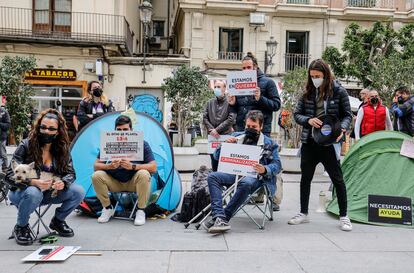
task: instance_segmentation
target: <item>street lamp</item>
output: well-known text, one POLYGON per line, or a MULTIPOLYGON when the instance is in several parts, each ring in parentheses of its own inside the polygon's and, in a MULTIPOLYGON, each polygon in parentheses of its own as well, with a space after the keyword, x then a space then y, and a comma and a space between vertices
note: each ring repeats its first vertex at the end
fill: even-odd
POLYGON ((278 43, 274 38, 275 37, 271 36, 269 41, 266 41, 265 61, 265 69, 264 73, 266 74, 267 73, 267 69, 270 65, 270 68, 273 64, 272 59, 275 55, 276 54, 276 50, 278 43))
POLYGON ((145 77, 146 67, 146 59, 147 48, 148 32, 149 24, 151 23, 152 13, 152 6, 150 2, 147 1, 149 0, 144 0, 140 6, 139 7, 140 16, 140 20, 143 25, 144 36, 143 37, 143 69, 142 67, 143 73, 143 79, 142 83, 146 83, 145 77))

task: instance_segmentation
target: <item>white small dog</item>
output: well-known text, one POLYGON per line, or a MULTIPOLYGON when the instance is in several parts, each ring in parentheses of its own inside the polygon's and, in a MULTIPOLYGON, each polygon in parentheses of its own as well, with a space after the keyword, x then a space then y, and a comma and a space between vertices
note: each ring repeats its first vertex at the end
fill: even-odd
MULTIPOLYGON (((40 177, 37 176, 37 173, 35 169, 35 162, 33 162, 29 164, 18 164, 14 161, 12 161, 12 168, 14 173, 13 177, 16 183, 27 183, 27 179, 32 179, 51 180, 54 181, 52 182, 61 180, 61 178, 49 172, 43 172, 45 171, 40 172, 40 177)), ((54 189, 51 195, 51 197, 55 197, 58 195, 58 191, 54 189)))

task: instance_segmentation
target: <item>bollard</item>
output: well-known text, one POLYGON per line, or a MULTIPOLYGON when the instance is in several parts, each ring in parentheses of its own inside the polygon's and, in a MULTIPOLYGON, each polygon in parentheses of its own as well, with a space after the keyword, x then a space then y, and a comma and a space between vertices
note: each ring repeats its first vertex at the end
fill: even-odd
POLYGON ((316 211, 317 212, 321 213, 325 213, 326 211, 326 204, 327 202, 326 195, 324 191, 320 191, 319 196, 319 202, 318 207, 316 211))

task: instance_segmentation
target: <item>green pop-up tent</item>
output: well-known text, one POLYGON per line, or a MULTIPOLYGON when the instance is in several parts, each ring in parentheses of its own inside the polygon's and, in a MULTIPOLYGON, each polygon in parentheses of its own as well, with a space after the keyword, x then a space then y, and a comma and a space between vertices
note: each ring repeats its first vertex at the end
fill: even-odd
MULTIPOLYGON (((348 207, 348 215, 352 220, 365 223, 383 225, 392 225, 368 221, 368 195, 394 196, 411 198, 411 215, 413 211, 412 203, 414 200, 414 159, 400 155, 400 152, 403 141, 413 139, 407 135, 392 131, 382 131, 370 134, 361 139, 357 144, 352 147, 342 162, 342 169, 347 189, 348 207)), ((335 195, 333 199, 328 206, 327 210, 332 213, 338 215, 339 212, 337 199, 335 195)), ((404 227, 413 228, 413 225, 404 225, 404 227)))

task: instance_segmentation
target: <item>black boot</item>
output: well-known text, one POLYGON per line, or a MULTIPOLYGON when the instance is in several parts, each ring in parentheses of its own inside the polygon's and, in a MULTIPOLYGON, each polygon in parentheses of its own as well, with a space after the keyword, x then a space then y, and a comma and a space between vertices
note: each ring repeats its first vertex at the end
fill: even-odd
POLYGON ((57 231, 58 234, 63 237, 73 237, 74 235, 74 233, 72 229, 67 225, 65 221, 61 221, 54 217, 51 221, 49 227, 54 230, 57 231))
POLYGON ((17 244, 22 245, 29 245, 33 244, 33 240, 29 225, 28 223, 27 225, 22 227, 16 224, 14 228, 13 235, 17 244))

